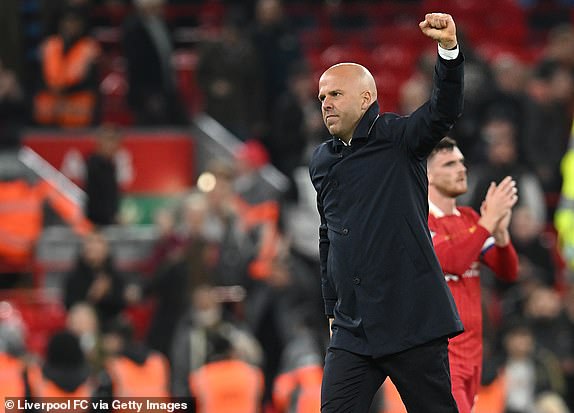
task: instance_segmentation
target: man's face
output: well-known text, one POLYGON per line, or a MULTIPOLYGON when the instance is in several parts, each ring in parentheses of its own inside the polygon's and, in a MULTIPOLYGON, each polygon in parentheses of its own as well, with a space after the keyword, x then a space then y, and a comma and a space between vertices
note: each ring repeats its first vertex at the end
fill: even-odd
POLYGON ((445 149, 438 152, 429 160, 428 167, 428 171, 429 185, 433 186, 438 192, 446 196, 454 198, 467 192, 467 170, 464 163, 464 158, 460 150, 456 146, 451 150, 445 149))
POLYGON ((332 135, 347 141, 352 137, 353 132, 367 107, 369 102, 364 96, 365 91, 361 89, 361 83, 351 71, 343 67, 336 67, 328 70, 322 75, 319 81, 319 90, 318 97, 322 104, 322 110, 323 120, 327 128, 332 135))

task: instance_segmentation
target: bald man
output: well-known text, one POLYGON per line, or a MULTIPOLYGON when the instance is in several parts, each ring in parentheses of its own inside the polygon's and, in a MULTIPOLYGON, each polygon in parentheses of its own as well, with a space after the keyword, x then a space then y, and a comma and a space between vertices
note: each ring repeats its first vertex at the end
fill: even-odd
POLYGON ((439 42, 432 97, 409 117, 379 113, 376 84, 370 72, 363 66, 353 63, 341 63, 331 67, 320 77, 318 98, 321 102, 324 122, 333 138, 315 149, 310 166, 311 180, 317 192, 317 202, 321 220, 319 245, 321 261, 322 290, 326 314, 331 326, 331 339, 326 358, 322 389, 321 413, 367 413, 377 390, 388 376, 394 382, 409 413, 435 413, 458 412, 452 395, 447 349, 448 339, 462 332, 463 327, 434 251, 427 223, 428 212, 426 158, 435 146, 452 127, 462 111, 463 77, 463 56, 458 50, 454 20, 448 14, 430 13, 419 25, 423 34, 439 42))

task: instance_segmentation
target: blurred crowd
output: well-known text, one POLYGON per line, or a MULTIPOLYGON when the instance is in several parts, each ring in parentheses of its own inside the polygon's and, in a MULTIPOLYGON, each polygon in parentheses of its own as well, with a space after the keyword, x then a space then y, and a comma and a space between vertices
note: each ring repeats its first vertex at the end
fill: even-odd
MULTIPOLYGON (((354 35, 378 17, 356 13, 374 2, 254 0, 250 1, 78 0, 3 0, 0 6, 0 153, 16 150, 26 127, 59 128, 97 127, 98 146, 87 162, 85 211, 76 211, 42 182, 0 171, 0 272, 3 300, 0 304, 0 395, 67 395, 195 397, 198 412, 228 412, 222 392, 234 391, 235 412, 317 412, 322 362, 329 334, 323 313, 317 253, 298 240, 317 231, 305 170, 312 148, 327 138, 316 96, 316 80, 328 60, 324 55, 315 61, 305 33, 321 33, 312 25, 325 23, 342 35, 336 41, 352 45, 354 35), (200 111, 209 114, 240 140, 233 159, 211 159, 198 175, 197 184, 171 206, 156 210, 154 222, 158 239, 136 276, 121 273, 105 230, 111 225, 123 225, 119 209, 122 197, 115 158, 124 127, 187 127, 200 111), (75 228, 82 245, 62 282, 61 295, 66 314, 65 329, 53 333, 42 354, 31 354, 26 347, 26 324, 9 294, 22 286, 43 224, 38 216, 47 200, 75 228), (123 90, 107 75, 117 69, 126 83, 122 97, 127 118, 109 117, 110 89, 123 90), (190 48, 194 57, 192 89, 182 88, 177 48, 190 48), (286 176, 291 184, 284 194, 260 184, 269 163, 286 176), (153 313, 144 329, 135 328, 127 314, 131 308, 152 302, 153 313), (294 210, 314 225, 296 225, 287 212, 294 210), (93 28, 115 28, 112 41, 93 28), (11 231, 11 222, 27 223, 11 231), (28 15, 39 16, 33 25, 28 15), (5 213, 18 210, 21 216, 5 213)), ((512 217, 511 237, 520 258, 518 282, 509 285, 484 272, 485 352, 481 412, 519 413, 574 412, 574 59, 574 14, 572 1, 503 1, 524 17, 525 40, 538 46, 534 54, 476 47, 471 36, 460 35, 465 59, 465 113, 452 132, 466 158, 469 174, 469 191, 460 202, 478 209, 489 184, 510 174, 517 182, 520 199, 512 217)), ((404 81, 389 86, 377 75, 378 88, 394 88, 390 109, 406 116, 429 97, 436 49, 418 51, 404 81)), ((417 31, 418 14, 429 1, 394 1, 397 33, 406 20, 417 31)), ((392 412, 382 396, 376 411, 392 412)), ((491 37, 491 46, 505 42, 491 37)))

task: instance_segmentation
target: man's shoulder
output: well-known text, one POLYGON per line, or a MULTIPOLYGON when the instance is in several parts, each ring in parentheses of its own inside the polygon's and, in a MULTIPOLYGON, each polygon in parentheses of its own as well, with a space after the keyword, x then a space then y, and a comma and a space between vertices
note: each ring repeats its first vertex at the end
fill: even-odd
POLYGON ((312 165, 319 161, 323 157, 332 153, 332 139, 328 139, 315 147, 312 153, 310 160, 310 165, 312 165))
POLYGON ((478 214, 472 207, 468 206, 457 206, 458 211, 462 214, 460 215, 463 216, 471 218, 475 220, 476 220, 480 219, 478 214))
POLYGON ((377 124, 377 129, 379 129, 387 127, 391 124, 404 117, 396 113, 390 112, 385 112, 380 114, 380 120, 377 124))

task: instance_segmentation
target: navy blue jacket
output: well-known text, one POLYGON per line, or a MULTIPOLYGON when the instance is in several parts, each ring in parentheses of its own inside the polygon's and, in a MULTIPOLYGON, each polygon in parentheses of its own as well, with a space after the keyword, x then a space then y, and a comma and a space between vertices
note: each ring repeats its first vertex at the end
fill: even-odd
POLYGON ((366 355, 378 357, 398 352, 443 336, 453 336, 461 332, 463 327, 434 251, 428 227, 428 184, 426 170, 426 157, 452 127, 462 111, 463 89, 463 57, 461 53, 457 59, 449 61, 438 58, 435 68, 433 89, 430 100, 408 117, 387 113, 380 115, 378 103, 374 102, 360 120, 349 147, 335 137, 316 148, 310 164, 311 180, 317 192, 317 202, 321 220, 319 245, 321 261, 322 289, 326 315, 333 318, 331 346, 366 355))

